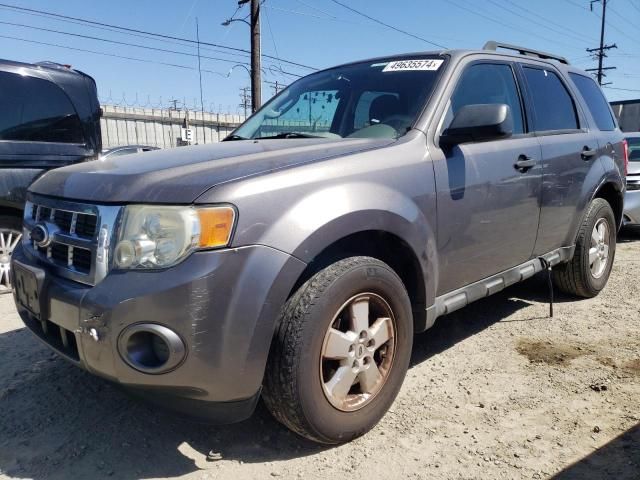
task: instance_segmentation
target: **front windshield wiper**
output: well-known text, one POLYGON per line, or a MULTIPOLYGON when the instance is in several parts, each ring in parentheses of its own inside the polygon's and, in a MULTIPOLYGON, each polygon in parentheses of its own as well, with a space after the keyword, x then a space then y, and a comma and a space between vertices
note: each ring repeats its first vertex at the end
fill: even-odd
POLYGON ((236 134, 232 134, 224 138, 222 141, 231 141, 244 140, 248 140, 248 138, 244 137, 241 136, 236 134))
POLYGON ((317 135, 305 134, 307 133, 295 132, 291 131, 289 132, 283 132, 276 135, 271 136, 257 137, 260 139, 276 139, 297 138, 325 138, 317 135))

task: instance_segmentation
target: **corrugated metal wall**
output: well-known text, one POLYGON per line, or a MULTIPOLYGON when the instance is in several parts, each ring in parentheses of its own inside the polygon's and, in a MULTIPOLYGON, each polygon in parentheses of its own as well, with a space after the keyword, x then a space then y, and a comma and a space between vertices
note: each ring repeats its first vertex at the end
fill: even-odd
POLYGON ((193 132, 192 144, 215 143, 227 136, 234 128, 244 121, 244 117, 239 115, 204 113, 204 122, 201 112, 126 107, 102 105, 103 115, 101 119, 102 140, 103 148, 135 144, 155 146, 163 148, 169 148, 181 145, 182 129, 185 119, 188 115, 189 126, 193 132))
POLYGON ((627 132, 640 132, 640 99, 634 101, 616 102, 612 102, 611 106, 619 122, 621 130, 627 132))

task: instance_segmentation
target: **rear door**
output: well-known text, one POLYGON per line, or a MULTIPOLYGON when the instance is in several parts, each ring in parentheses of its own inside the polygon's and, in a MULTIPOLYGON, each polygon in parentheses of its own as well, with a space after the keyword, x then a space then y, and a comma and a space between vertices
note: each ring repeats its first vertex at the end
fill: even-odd
POLYGON ((455 114, 464 106, 478 104, 507 104, 510 108, 514 123, 513 137, 504 139, 462 144, 449 150, 435 149, 431 152, 435 171, 437 192, 437 232, 440 272, 438 296, 523 263, 530 259, 535 243, 539 217, 539 200, 541 183, 540 148, 536 138, 528 133, 526 117, 513 63, 494 60, 470 61, 463 68, 452 93, 445 96, 447 102, 439 132, 446 130, 455 114), (534 160, 534 167, 525 169, 516 169, 516 162, 524 158, 534 160))
POLYGON ((571 72, 569 76, 587 108, 587 114, 590 115, 590 124, 594 126, 592 132, 597 136, 599 147, 599 156, 601 161, 605 163, 605 170, 611 170, 617 167, 623 176, 624 172, 624 150, 623 143, 624 135, 619 131, 612 111, 602 91, 593 78, 582 74, 571 72))
POLYGON ((532 112, 532 126, 541 148, 543 163, 543 174, 540 223, 535 249, 535 255, 542 255, 561 247, 572 245, 575 240, 574 236, 586 205, 586 199, 590 196, 583 191, 590 186, 586 180, 590 174, 600 178, 604 170, 597 161, 599 147, 596 136, 590 133, 584 114, 562 75, 553 66, 522 63, 519 68, 526 87, 529 110, 532 112))

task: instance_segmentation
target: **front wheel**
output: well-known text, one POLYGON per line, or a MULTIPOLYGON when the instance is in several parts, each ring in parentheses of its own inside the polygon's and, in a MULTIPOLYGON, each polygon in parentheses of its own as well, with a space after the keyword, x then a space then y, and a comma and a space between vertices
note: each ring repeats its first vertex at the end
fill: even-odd
POLYGON ((554 282, 564 292, 573 295, 586 298, 593 298, 605 287, 611 271, 615 255, 616 243, 616 223, 614 214, 608 202, 601 198, 597 198, 592 201, 579 231, 574 256, 569 262, 554 269, 554 282))
POLYGON ((410 301, 402 281, 390 267, 377 259, 366 257, 352 257, 334 263, 316 274, 301 286, 284 307, 267 366, 263 396, 266 404, 276 419, 295 432, 316 442, 330 444, 345 442, 364 434, 376 425, 393 402, 401 386, 408 367, 412 347, 413 325, 410 301))
POLYGON ((18 244, 21 238, 21 219, 11 216, 0 216, 0 294, 12 292, 10 269, 10 263, 11 257, 15 248, 18 244))

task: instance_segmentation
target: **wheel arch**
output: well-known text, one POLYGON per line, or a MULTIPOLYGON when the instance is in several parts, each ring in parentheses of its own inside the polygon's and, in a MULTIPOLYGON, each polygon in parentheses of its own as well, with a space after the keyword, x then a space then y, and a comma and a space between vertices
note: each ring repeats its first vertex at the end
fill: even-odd
POLYGON ((354 256, 367 256, 375 258, 389 265, 400 278, 405 286, 412 306, 414 326, 414 332, 424 331, 427 327, 426 309, 428 304, 428 284, 425 270, 419 256, 411 245, 397 234, 381 229, 367 229, 353 232, 333 241, 315 254, 295 283, 289 295, 293 294, 302 284, 322 269, 337 261, 354 256))
POLYGON ((622 226, 623 213, 624 207, 624 196, 620 184, 610 179, 605 179, 597 188, 591 200, 597 198, 601 198, 608 202, 612 209, 616 220, 616 225, 618 229, 622 226))

